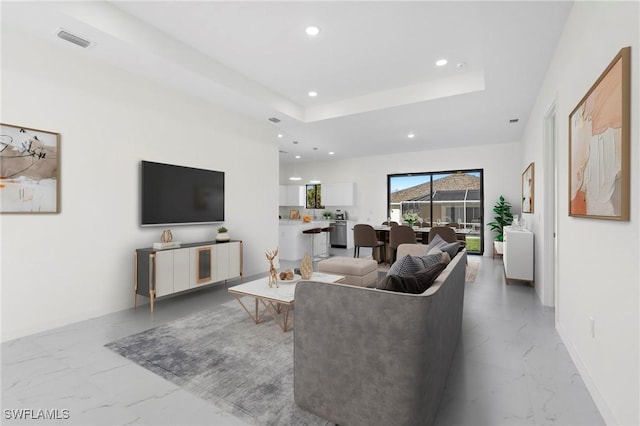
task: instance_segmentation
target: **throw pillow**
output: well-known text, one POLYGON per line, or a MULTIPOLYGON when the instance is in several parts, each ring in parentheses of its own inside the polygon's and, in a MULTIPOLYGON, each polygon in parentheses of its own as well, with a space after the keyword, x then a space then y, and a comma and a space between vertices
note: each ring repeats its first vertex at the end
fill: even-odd
POLYGON ((437 263, 438 263, 442 262, 443 252, 438 249, 434 249, 439 251, 439 253, 437 252, 423 256, 420 258, 424 264, 423 268, 427 268, 437 263))
POLYGON ((430 267, 423 269, 414 274, 406 275, 388 275, 381 280, 376 289, 406 293, 418 294, 422 293, 428 289, 439 275, 447 266, 443 263, 438 263, 430 267))
POLYGON ((454 243, 446 243, 443 245, 439 247, 443 252, 447 252, 452 260, 455 257, 458 252, 460 247, 460 243, 456 242, 452 242, 454 243))
POLYGON ((392 275, 411 274, 416 272, 425 267, 420 258, 409 255, 407 255, 402 258, 397 260, 391 266, 387 274, 388 275, 392 275))
POLYGON ((447 242, 443 240, 439 234, 433 238, 433 239, 427 246, 426 252, 428 253, 434 248, 439 247, 447 242))

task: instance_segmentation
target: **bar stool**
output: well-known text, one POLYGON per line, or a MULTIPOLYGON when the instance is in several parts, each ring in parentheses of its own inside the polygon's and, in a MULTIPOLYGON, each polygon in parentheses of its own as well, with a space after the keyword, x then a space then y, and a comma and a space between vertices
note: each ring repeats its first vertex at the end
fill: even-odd
POLYGON ((325 237, 326 249, 325 255, 320 257, 322 257, 326 258, 330 257, 330 233, 336 228, 333 226, 329 226, 321 229, 321 232, 325 233, 325 237))
POLYGON ((311 228, 313 229, 303 230, 302 233, 304 234, 311 235, 311 256, 312 260, 315 260, 315 248, 314 239, 315 235, 321 233, 323 229, 319 228, 311 228))

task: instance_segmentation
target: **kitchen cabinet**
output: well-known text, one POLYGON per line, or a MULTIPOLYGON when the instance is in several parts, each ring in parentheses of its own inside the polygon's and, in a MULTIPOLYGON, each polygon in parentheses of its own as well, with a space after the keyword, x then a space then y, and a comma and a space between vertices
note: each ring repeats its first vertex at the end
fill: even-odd
POLYGON ((503 260, 506 280, 516 280, 527 281, 533 284, 534 276, 534 236, 532 232, 526 229, 521 230, 517 230, 507 225, 504 229, 503 260))
POLYGON ((280 185, 279 190, 279 205, 284 206, 305 206, 305 187, 302 185, 280 185))
POLYGON ((355 183, 351 182, 346 183, 324 183, 322 186, 322 201, 325 206, 353 206, 354 204, 355 183))
MULTIPOLYGON (((323 228, 329 226, 331 222, 325 221, 314 221, 307 223, 301 221, 281 220, 279 228, 279 259, 287 261, 300 261, 305 253, 311 254, 311 235, 302 233, 303 230, 315 228, 323 228)), ((313 234, 314 250, 315 255, 317 256, 326 252, 326 238, 328 238, 328 233, 323 233, 313 234)))

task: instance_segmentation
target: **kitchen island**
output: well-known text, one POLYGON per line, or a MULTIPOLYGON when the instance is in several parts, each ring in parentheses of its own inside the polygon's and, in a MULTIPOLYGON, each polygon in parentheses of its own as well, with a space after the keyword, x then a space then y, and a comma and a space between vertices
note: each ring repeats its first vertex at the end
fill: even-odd
MULTIPOLYGON (((305 253, 311 254, 311 235, 301 233, 305 230, 328 227, 333 222, 329 220, 316 220, 306 223, 301 220, 283 219, 279 221, 279 259, 289 261, 297 261, 302 259, 305 253)), ((329 237, 327 233, 319 233, 314 235, 314 242, 315 256, 326 253, 326 238, 329 237)))

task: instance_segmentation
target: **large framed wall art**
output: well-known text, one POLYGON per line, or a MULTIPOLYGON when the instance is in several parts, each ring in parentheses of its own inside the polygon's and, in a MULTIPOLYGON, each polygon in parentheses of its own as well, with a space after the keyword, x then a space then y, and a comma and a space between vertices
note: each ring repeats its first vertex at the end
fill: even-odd
POLYGON ((0 213, 60 213, 60 163, 59 158, 60 146, 60 134, 47 131, 0 123, 0 213))
POLYGON ((629 220, 630 170, 630 47, 624 47, 617 55, 571 113, 569 119, 569 216, 616 220, 629 220))
POLYGON ((534 213, 534 164, 532 161, 523 173, 522 176, 522 204, 521 209, 522 213, 534 213))

